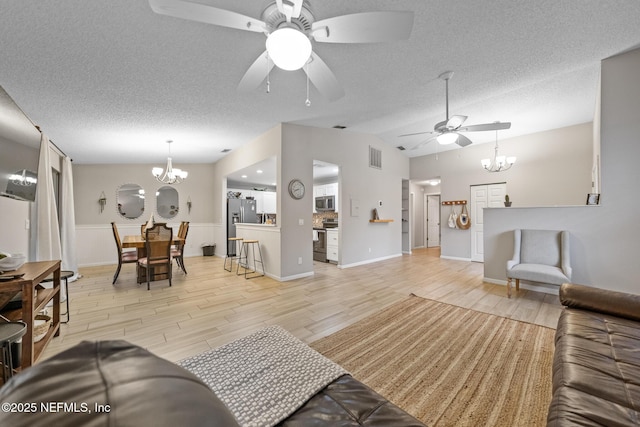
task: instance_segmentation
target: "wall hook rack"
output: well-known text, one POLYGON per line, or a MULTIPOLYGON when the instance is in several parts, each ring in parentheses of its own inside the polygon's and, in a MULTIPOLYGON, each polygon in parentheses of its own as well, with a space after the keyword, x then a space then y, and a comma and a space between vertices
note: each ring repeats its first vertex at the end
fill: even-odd
POLYGON ((455 200, 453 201, 444 201, 443 200, 442 205, 466 205, 468 201, 464 200, 455 200))

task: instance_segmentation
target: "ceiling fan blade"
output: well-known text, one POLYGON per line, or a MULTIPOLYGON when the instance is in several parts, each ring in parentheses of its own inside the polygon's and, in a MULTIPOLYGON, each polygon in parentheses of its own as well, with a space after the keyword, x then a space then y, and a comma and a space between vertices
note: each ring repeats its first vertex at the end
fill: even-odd
POLYGON ((467 126, 463 128, 458 129, 458 131, 470 132, 479 131, 485 131, 498 130, 509 129, 512 123, 509 122, 499 122, 495 123, 491 123, 474 125, 467 126))
POLYGON ((434 136, 417 144, 410 148, 410 150, 415 150, 422 147, 435 140, 436 140, 437 136, 434 136))
POLYGON ((266 32, 266 24, 260 20, 234 12, 206 5, 178 0, 149 0, 149 4, 152 10, 156 13, 173 17, 231 28, 256 32, 266 32))
POLYGON ((291 18, 298 18, 301 12, 303 0, 276 0, 276 4, 278 9, 286 18, 287 22, 291 22, 291 18))
POLYGON ((432 134, 436 132, 430 131, 422 131, 424 132, 411 133, 407 134, 402 134, 398 136, 400 137, 413 136, 427 134, 432 134))
POLYGON ((312 24, 312 34, 316 41, 331 43, 374 43, 408 39, 412 30, 414 13, 409 11, 387 11, 385 12, 368 12, 344 15, 317 21, 312 24))
POLYGON ((267 52, 265 51, 259 56, 249 68, 243 77, 238 86, 239 91, 247 92, 255 90, 264 80, 269 72, 274 66, 273 61, 269 61, 267 52))
POLYGON ((452 130, 458 129, 464 122, 467 118, 467 116, 458 115, 454 115, 449 118, 446 123, 446 128, 452 130))
POLYGON ((320 93, 330 101, 334 101, 343 97, 345 94, 344 90, 333 73, 324 61, 314 52, 312 52, 310 62, 303 68, 307 74, 310 80, 320 93))
POLYGON ((465 136, 461 134, 458 134, 458 138, 456 142, 460 147, 465 147, 472 144, 472 141, 470 140, 465 136))

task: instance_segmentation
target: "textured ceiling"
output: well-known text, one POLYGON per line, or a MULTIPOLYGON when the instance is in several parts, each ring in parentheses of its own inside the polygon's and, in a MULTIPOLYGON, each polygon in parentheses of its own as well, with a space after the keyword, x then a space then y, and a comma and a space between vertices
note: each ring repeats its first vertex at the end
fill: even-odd
MULTIPOLYGON (((640 3, 636 0, 543 0, 478 2, 470 0, 343 1, 329 0, 310 2, 316 20, 360 11, 407 10, 416 12, 412 35, 408 41, 366 45, 314 44, 314 51, 324 59, 345 89, 345 97, 331 104, 312 88, 310 108, 305 106, 305 80, 303 71, 287 72, 275 69, 271 75, 271 94, 262 88, 245 94, 235 90, 245 70, 264 49, 264 35, 177 19, 153 13, 146 0, 89 1, 85 0, 0 0, 0 84, 36 124, 77 163, 142 163, 163 162, 167 154, 166 140, 171 139, 174 163, 211 163, 225 155, 220 151, 246 144, 281 121, 323 127, 342 125, 351 130, 379 135, 387 144, 411 146, 421 138, 398 138, 400 134, 430 129, 445 116, 444 83, 436 77, 447 69, 456 72, 450 82, 450 113, 470 116, 466 124, 512 121, 512 129, 500 132, 500 139, 590 121, 594 115, 600 60, 640 45, 640 3)), ((199 0, 204 3, 258 18, 267 2, 244 0, 199 0)), ((496 135, 492 131, 466 134, 476 143, 492 141, 496 135)), ((435 142, 421 149, 404 151, 409 157, 434 152, 435 142)))

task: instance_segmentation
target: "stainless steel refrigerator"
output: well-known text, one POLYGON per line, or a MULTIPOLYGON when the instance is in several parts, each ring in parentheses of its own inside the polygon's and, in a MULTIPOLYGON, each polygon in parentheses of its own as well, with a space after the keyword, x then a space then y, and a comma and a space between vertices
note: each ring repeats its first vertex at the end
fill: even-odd
MULTIPOLYGON (((238 199, 227 199, 227 238, 236 237, 236 223, 258 223, 258 218, 256 204, 256 200, 238 199)), ((228 242, 227 256, 236 256, 236 246, 235 242, 228 242)))

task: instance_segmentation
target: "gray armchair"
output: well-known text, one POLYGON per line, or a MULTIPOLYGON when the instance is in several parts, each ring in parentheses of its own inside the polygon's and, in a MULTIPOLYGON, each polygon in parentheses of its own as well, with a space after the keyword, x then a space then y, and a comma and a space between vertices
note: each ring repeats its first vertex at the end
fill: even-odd
POLYGON ((514 254, 512 259, 507 262, 506 271, 507 281, 507 296, 511 298, 511 291, 512 279, 516 280, 516 291, 518 291, 520 280, 559 285, 571 281, 572 270, 570 263, 570 245, 569 232, 565 231, 539 230, 525 230, 515 229, 514 234, 514 254))

